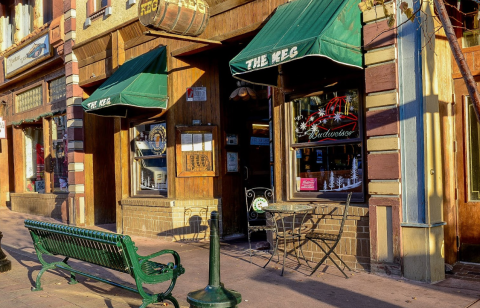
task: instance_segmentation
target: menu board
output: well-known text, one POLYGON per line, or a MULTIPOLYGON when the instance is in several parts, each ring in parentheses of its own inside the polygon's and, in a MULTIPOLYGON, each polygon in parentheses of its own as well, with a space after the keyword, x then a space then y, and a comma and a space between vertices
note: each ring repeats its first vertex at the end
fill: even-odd
POLYGON ((177 176, 181 177, 202 176, 217 176, 216 159, 216 153, 215 144, 217 128, 216 126, 182 126, 177 128, 177 176))

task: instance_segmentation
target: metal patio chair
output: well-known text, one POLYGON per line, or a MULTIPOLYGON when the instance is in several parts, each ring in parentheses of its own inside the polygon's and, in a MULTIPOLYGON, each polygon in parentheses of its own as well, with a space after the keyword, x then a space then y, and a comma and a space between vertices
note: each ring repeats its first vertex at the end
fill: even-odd
POLYGON ((346 278, 349 278, 342 269, 329 254, 333 253, 336 257, 348 270, 352 271, 348 266, 337 254, 334 250, 340 241, 342 236, 346 219, 348 215, 348 211, 350 204, 350 200, 352 195, 351 191, 347 197, 343 215, 339 231, 337 234, 314 232, 310 232, 305 235, 305 238, 310 241, 317 245, 325 254, 315 267, 311 273, 310 276, 314 274, 316 270, 321 266, 328 257, 336 267, 344 274, 346 278), (321 244, 324 244, 327 248, 326 250, 321 244))
POLYGON ((250 259, 250 263, 252 263, 252 259, 251 234, 255 232, 265 231, 269 231, 276 232, 275 224, 272 219, 274 218, 261 209, 269 205, 268 204, 273 202, 274 194, 274 190, 269 188, 261 187, 257 187, 255 188, 245 189, 245 193, 247 214, 248 234, 248 238, 250 259))

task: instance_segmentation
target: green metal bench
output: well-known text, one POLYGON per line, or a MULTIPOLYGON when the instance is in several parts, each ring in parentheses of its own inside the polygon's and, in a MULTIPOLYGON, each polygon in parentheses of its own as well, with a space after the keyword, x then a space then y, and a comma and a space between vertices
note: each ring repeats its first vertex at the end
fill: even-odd
POLYGON ((143 299, 141 308, 143 308, 152 303, 161 302, 168 300, 174 304, 176 308, 180 308, 178 302, 171 294, 176 282, 177 277, 186 272, 180 263, 180 256, 174 250, 163 250, 147 256, 141 256, 136 253, 138 249, 128 235, 103 232, 64 225, 30 220, 25 220, 25 226, 30 232, 38 258, 43 266, 36 279, 36 286, 32 287, 32 291, 42 291, 41 277, 46 270, 58 268, 71 272, 70 284, 77 283, 75 274, 79 274, 84 276, 140 294, 143 299), (67 263, 69 258, 80 260, 103 267, 129 274, 135 279, 137 289, 74 269, 67 263), (147 293, 143 288, 142 284, 155 284, 167 281, 171 281, 167 290, 163 293, 153 294, 147 293), (166 254, 173 255, 174 263, 163 264, 151 261, 151 259, 166 254), (64 261, 48 263, 44 260, 43 255, 56 255, 65 257, 64 261))

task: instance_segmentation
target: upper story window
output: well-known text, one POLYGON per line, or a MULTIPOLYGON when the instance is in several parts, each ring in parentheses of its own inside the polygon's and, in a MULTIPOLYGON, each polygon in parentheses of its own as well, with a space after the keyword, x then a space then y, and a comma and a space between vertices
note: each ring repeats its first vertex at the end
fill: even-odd
POLYGON ((97 11, 108 5, 108 0, 94 0, 95 4, 94 12, 95 11, 97 11))
POLYGON ((22 0, 21 15, 21 25, 20 30, 22 33, 22 37, 26 36, 32 32, 34 28, 33 24, 34 14, 34 0, 22 0))
POLYGON ((43 22, 44 24, 49 22, 53 20, 53 0, 44 0, 43 3, 43 22))
POLYGON ((463 48, 465 48, 480 45, 480 38, 479 19, 480 15, 479 14, 479 4, 473 1, 461 1, 461 9, 464 14, 463 21, 463 48))
POLYGON ((14 1, 11 1, 6 4, 1 6, 4 11, 3 28, 3 33, 0 34, 3 36, 2 48, 0 49, 4 50, 11 46, 14 42, 15 24, 15 10, 14 1))

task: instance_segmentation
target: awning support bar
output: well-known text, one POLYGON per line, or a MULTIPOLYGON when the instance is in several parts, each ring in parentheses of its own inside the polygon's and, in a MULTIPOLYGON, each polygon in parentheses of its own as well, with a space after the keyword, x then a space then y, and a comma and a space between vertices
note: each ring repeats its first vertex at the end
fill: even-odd
POLYGON ((161 31, 158 31, 150 30, 143 33, 146 35, 157 36, 164 37, 168 37, 175 38, 181 40, 207 44, 221 45, 224 44, 220 41, 218 41, 206 39, 192 37, 172 34, 161 31))

